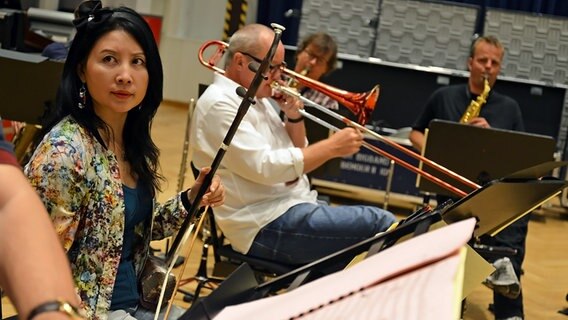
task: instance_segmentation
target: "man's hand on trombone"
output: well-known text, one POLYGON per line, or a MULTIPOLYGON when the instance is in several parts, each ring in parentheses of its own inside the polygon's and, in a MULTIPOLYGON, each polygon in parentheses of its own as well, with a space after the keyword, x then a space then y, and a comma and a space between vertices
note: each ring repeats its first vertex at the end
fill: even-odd
MULTIPOLYGON (((278 103, 281 110, 285 114, 287 119, 301 119, 302 117, 301 112, 300 114, 299 109, 303 109, 304 106, 301 100, 298 98, 288 94, 285 94, 276 89, 273 95, 273 99, 278 103)), ((277 82, 283 87, 285 83, 282 79, 277 82)))
MULTIPOLYGON (((347 127, 337 132, 327 139, 320 142, 325 145, 325 153, 328 159, 353 155, 355 153, 359 152, 363 142, 363 133, 355 128, 347 127)), ((303 117, 300 111, 304 106, 302 101, 298 97, 276 90, 273 95, 273 99, 278 102, 282 111, 284 112, 289 123, 291 119, 302 119, 303 117)), ((284 86, 285 84, 283 80, 277 81, 280 86, 284 86)), ((299 146, 296 142, 295 146, 299 146)), ((317 146, 318 150, 321 146, 317 146)), ((291 134, 292 139, 294 139, 291 134)))
POLYGON ((338 157, 350 156, 360 151, 363 141, 363 134, 358 130, 351 127, 347 127, 340 130, 335 133, 329 138, 331 151, 338 157))

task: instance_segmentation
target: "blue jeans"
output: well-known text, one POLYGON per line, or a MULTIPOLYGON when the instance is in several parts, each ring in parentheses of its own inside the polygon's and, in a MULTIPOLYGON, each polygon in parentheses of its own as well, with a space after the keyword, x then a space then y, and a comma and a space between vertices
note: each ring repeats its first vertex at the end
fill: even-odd
POLYGON ((396 221, 392 213, 375 207, 367 206, 335 206, 307 203, 303 203, 294 206, 289 209, 281 216, 260 230, 247 254, 265 259, 293 265, 303 264, 311 262, 371 237, 380 232, 387 230, 390 225, 396 221))

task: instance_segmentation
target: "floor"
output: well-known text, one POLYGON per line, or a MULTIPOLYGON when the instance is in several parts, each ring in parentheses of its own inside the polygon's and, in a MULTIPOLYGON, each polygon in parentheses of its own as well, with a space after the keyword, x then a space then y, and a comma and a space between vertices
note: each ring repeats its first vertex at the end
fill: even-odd
MULTIPOLYGON (((555 199, 542 210, 538 211, 530 222, 527 243, 527 253, 524 266, 525 275, 522 279, 524 296, 525 313, 528 320, 547 319, 568 320, 568 316, 559 314, 558 310, 568 307, 566 296, 568 292, 568 210, 559 205, 559 200, 555 199)), ((180 189, 179 185, 182 181, 184 188, 189 186, 194 180, 189 172, 185 175, 179 175, 183 152, 187 113, 187 105, 176 103, 164 103, 158 112, 153 125, 153 136, 161 152, 161 169, 167 181, 159 198, 163 200, 180 189)), ((467 310, 464 315, 464 320, 474 320, 493 319, 493 315, 486 309, 492 298, 492 292, 480 284, 477 289, 467 297, 467 310)), ((197 271, 202 247, 200 239, 197 239, 192 250, 183 274, 182 278, 187 279, 193 276, 197 271)), ((15 312, 5 297, 2 301, 5 318, 15 312)), ((178 294, 174 303, 188 308, 189 303, 183 302, 183 294, 178 294)), ((191 281, 182 288, 191 292, 195 286, 195 282, 191 281)), ((156 248, 162 248, 167 244, 163 241, 152 244, 156 248)), ((397 212, 397 207, 389 207, 393 212, 397 212)), ((189 244, 184 248, 185 252, 189 251, 189 244)), ((406 213, 407 209, 399 211, 402 214, 406 213)), ((204 290, 202 294, 207 294, 210 290, 204 290)), ((180 269, 177 269, 178 278, 180 269)))

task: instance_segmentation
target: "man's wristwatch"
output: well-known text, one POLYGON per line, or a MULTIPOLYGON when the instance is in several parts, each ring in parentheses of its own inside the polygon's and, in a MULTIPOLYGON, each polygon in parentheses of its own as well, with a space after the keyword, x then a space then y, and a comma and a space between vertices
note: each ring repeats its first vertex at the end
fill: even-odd
POLYGON ((57 300, 48 301, 37 306, 31 311, 26 320, 31 320, 35 317, 43 313, 50 312, 60 312, 65 314, 71 319, 85 319, 79 310, 68 302, 64 300, 60 299, 55 299, 57 300))

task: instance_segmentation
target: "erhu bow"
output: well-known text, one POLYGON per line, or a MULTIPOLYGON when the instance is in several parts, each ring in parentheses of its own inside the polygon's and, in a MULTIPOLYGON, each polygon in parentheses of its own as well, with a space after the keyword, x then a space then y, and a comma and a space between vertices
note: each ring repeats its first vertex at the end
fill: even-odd
MULTIPOLYGON (((179 255, 179 251, 195 226, 195 222, 200 220, 203 213, 199 211, 199 206, 203 197, 209 188, 213 178, 242 120, 246 114, 250 105, 255 103, 254 99, 257 91, 262 81, 266 78, 265 74, 275 54, 283 32, 285 28, 278 24, 272 22, 271 26, 274 30, 274 38, 267 54, 258 67, 253 61, 248 67, 252 70, 257 70, 248 90, 243 87, 238 87, 236 93, 243 98, 236 115, 224 138, 222 143, 211 165, 211 169, 205 177, 203 182, 198 191, 191 208, 172 244, 172 246, 166 255, 166 263, 168 267, 167 273, 170 274, 179 255)), ((157 320, 162 301, 166 288, 165 282, 162 287, 155 318, 157 320)), ((173 298, 169 303, 168 310, 169 312, 173 298)), ((167 319, 167 311, 164 319, 167 319)))

